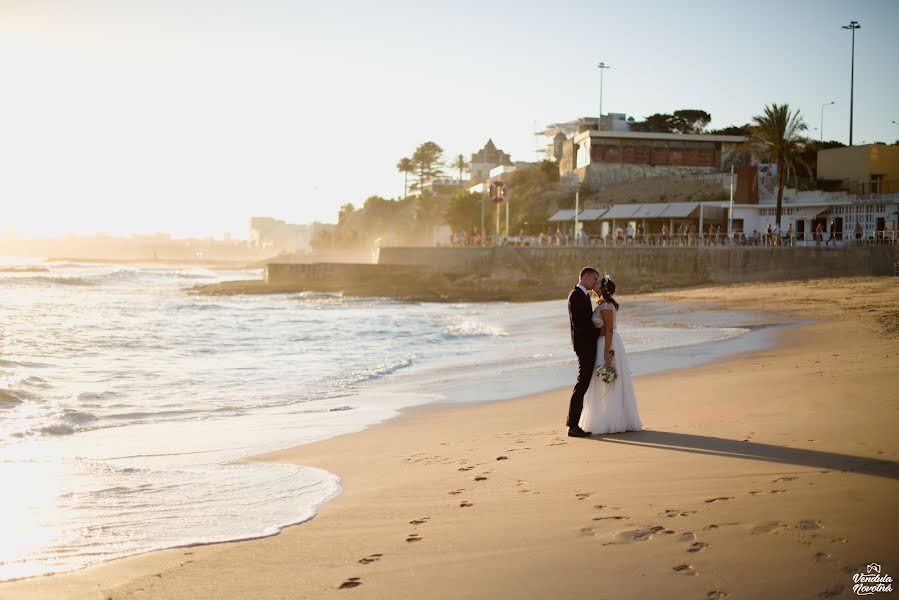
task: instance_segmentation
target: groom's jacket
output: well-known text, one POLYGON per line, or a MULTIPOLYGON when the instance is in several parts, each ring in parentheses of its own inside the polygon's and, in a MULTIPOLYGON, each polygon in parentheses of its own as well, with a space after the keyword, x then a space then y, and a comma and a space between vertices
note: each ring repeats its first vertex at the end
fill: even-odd
POLYGON ((571 332, 571 338, 574 351, 578 354, 596 352, 596 346, 599 335, 599 330, 592 322, 592 304, 588 295, 576 286, 568 296, 568 308, 571 332))

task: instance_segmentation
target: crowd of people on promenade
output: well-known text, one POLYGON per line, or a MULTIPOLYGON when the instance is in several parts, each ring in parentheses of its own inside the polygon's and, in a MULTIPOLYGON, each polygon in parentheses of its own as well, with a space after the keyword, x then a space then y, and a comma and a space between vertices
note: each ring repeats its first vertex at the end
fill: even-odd
POLYGON ((508 246, 549 247, 590 246, 645 246, 668 247, 714 246, 762 246, 779 247, 808 246, 813 243, 818 247, 879 244, 897 244, 899 237, 888 225, 884 231, 866 232, 858 222, 850 232, 838 231, 835 221, 831 220, 827 228, 821 221, 811 233, 796 233, 791 222, 784 231, 778 224, 768 224, 763 231, 736 231, 729 235, 720 224, 711 224, 701 232, 692 224, 682 224, 669 231, 668 225, 663 225, 659 233, 646 233, 639 224, 629 224, 625 227, 618 226, 605 235, 588 234, 581 230, 578 236, 567 235, 560 226, 552 233, 541 232, 537 235, 526 235, 523 230, 516 236, 483 236, 476 227, 471 234, 467 231, 452 234, 450 245, 456 247, 477 246, 508 246))

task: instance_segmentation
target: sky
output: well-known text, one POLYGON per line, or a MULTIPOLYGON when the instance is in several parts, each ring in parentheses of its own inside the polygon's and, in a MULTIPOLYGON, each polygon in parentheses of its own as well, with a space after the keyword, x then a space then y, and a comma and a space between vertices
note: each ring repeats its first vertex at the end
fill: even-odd
POLYGON ((246 238, 250 216, 269 216, 295 223, 334 222, 341 204, 361 205, 368 196, 400 197, 404 181, 395 164, 426 140, 440 144, 448 158, 477 151, 490 138, 514 160, 536 160, 537 131, 549 124, 599 113, 599 60, 611 66, 603 75, 603 110, 642 118, 654 113, 694 107, 712 114, 711 128, 747 123, 769 103, 787 103, 801 111, 812 137, 819 138, 824 103, 824 138, 848 142, 851 33, 840 27, 856 19, 854 143, 899 141, 899 79, 895 75, 899 52, 899 2, 893 0, 705 1, 681 0, 530 2, 467 1, 145 0, 0 0, 0 231, 13 229, 19 237, 167 232, 177 237, 205 236, 246 238))

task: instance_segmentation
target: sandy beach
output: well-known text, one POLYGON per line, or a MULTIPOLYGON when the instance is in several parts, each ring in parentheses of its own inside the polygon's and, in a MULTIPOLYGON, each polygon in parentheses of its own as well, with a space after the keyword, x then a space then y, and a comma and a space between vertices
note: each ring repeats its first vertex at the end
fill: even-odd
POLYGON ((815 319, 816 323, 779 330, 777 347, 693 368, 640 377, 634 380, 645 431, 577 439, 564 436, 569 390, 480 405, 420 407, 365 431, 256 458, 319 467, 342 477, 343 492, 312 520, 265 539, 168 550, 114 561, 79 571, 0 584, 0 599, 85 599, 508 598, 854 598, 852 575, 877 562, 889 576, 899 572, 899 519, 894 510, 899 487, 899 386, 899 280, 885 277, 802 281, 701 288, 649 295, 684 307, 772 312, 786 319, 815 319))

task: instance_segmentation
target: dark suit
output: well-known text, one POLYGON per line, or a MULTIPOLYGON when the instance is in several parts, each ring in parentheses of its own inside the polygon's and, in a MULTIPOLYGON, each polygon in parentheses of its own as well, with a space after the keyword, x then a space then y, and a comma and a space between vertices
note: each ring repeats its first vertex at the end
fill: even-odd
POLYGON ((573 348, 578 358, 578 376, 571 399, 567 423, 568 427, 577 428, 583 407, 583 400, 593 375, 597 356, 597 343, 601 331, 592 322, 592 303, 588 295, 576 286, 568 296, 568 308, 572 342, 573 348))

